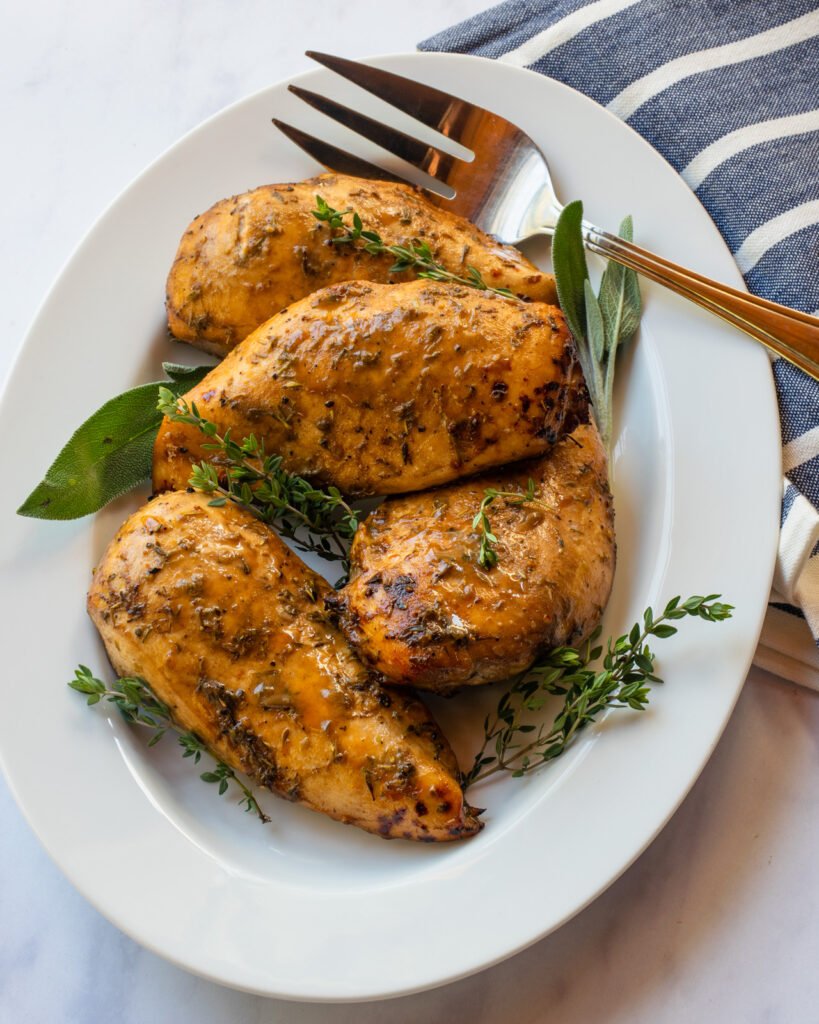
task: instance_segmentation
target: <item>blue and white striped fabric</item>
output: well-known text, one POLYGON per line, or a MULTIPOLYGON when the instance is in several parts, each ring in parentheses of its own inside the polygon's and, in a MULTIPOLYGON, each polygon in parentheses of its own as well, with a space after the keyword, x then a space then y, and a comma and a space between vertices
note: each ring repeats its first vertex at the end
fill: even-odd
MULTIPOLYGON (((816 0, 509 0, 423 43, 421 49, 476 54, 535 70, 568 84, 608 108, 643 135, 676 168, 707 209, 729 245, 751 292, 819 316, 819 7, 816 0)), ((770 607, 755 661, 767 669, 819 690, 819 385, 780 359, 774 363, 782 427, 784 488, 779 558, 770 607)))

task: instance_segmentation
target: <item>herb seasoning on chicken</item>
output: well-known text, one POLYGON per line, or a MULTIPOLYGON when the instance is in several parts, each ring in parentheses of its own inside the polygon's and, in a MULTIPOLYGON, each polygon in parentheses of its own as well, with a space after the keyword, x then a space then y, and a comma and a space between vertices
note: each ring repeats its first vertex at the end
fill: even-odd
POLYGON ((610 593, 615 565, 613 514, 605 454, 595 427, 587 424, 561 440, 546 457, 419 495, 388 499, 361 524, 351 547, 351 582, 327 599, 350 642, 365 662, 391 683, 441 691, 508 678, 529 666, 539 654, 555 646, 573 644, 596 628, 610 593), (523 495, 531 478, 536 498, 516 503, 500 500, 492 505, 492 529, 497 538, 497 565, 490 569, 479 565, 479 539, 472 525, 487 487, 523 495))
MULTIPOLYGON (((564 319, 557 307, 518 301, 456 285, 420 280, 394 285, 351 282, 326 288, 295 304, 257 329, 184 398, 234 439, 256 434, 268 452, 280 455, 287 470, 355 496, 407 492, 433 486, 498 465, 540 454, 586 413, 586 392, 564 319)), ((194 425, 164 421, 154 449, 154 488, 160 490, 186 487, 193 463, 214 456, 202 445, 208 441, 194 425)))
POLYGON ((118 532, 96 570, 88 599, 89 611, 118 673, 143 678, 181 726, 196 733, 226 764, 287 799, 387 838, 441 841, 470 836, 482 827, 461 791, 454 754, 427 710, 414 696, 381 688, 368 674, 324 613, 323 600, 330 588, 262 524, 237 506, 212 507, 202 494, 179 492, 162 496, 132 515, 118 532))
POLYGON ((193 221, 184 234, 168 278, 166 299, 169 327, 174 336, 222 356, 282 308, 324 286, 352 279, 386 282, 405 280, 414 275, 389 273, 394 260, 389 254, 373 255, 356 248, 332 245, 330 228, 313 217, 317 193, 339 212, 354 209, 370 229, 376 231, 388 245, 409 245, 418 239, 426 243, 436 261, 463 276, 472 265, 491 286, 505 287, 524 298, 552 303, 557 301, 553 278, 533 265, 517 249, 501 244, 462 218, 427 202, 421 191, 410 186, 335 175, 324 175, 298 183, 266 186, 221 201, 193 221))

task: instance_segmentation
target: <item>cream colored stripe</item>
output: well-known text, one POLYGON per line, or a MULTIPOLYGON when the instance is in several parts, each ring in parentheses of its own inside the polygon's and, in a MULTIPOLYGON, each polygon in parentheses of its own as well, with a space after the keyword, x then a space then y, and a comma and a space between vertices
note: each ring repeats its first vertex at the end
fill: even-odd
POLYGON ((596 1, 568 15, 528 40, 517 48, 499 57, 500 61, 524 68, 534 63, 541 57, 568 41, 590 26, 640 2, 640 0, 596 0, 596 1))
POLYGON ((805 615, 814 636, 819 636, 819 556, 814 556, 808 560, 798 580, 794 590, 794 595, 805 615))
POLYGON ((819 690, 819 655, 808 625, 804 620, 775 608, 769 608, 766 617, 760 642, 754 655, 754 664, 766 671, 814 690, 819 690))
POLYGON ((819 427, 815 427, 794 439, 783 447, 783 472, 787 473, 813 458, 819 455, 819 427))
POLYGON ((688 54, 671 61, 633 83, 616 96, 608 105, 608 109, 624 120, 628 119, 645 103, 659 93, 685 78, 706 71, 756 58, 794 45, 819 33, 819 11, 811 11, 805 15, 756 35, 728 44, 688 54))
POLYGON ((681 172, 683 178, 692 190, 696 190, 702 183, 719 165, 739 153, 756 145, 773 140, 819 130, 819 108, 799 114, 783 117, 748 125, 727 134, 699 152, 681 172))
POLYGON ((747 236, 739 250, 734 254, 734 258, 742 274, 746 275, 771 248, 787 237, 812 224, 819 222, 819 200, 811 200, 787 211, 763 224, 747 236))
POLYGON ((780 530, 779 551, 773 582, 774 586, 784 597, 787 602, 804 606, 796 597, 796 592, 803 570, 810 559, 810 554, 819 539, 819 514, 813 506, 802 494, 798 494, 794 501, 780 530))

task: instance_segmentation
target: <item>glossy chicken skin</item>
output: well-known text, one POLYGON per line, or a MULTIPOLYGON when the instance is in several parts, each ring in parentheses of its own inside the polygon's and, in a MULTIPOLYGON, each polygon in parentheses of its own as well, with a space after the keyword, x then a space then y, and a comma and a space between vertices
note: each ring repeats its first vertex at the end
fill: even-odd
POLYGON ((527 668, 541 651, 587 636, 597 626, 611 589, 615 563, 612 498, 608 487, 606 457, 595 427, 587 424, 561 440, 545 458, 419 495, 388 499, 365 520, 353 541, 351 582, 327 599, 351 643, 363 660, 391 682, 445 692, 457 687, 503 679, 527 668), (530 477, 536 485, 536 501, 516 505, 499 497, 488 509, 499 564, 486 570, 478 564, 480 537, 471 527, 487 487, 524 493, 530 477))
POLYGON ((420 191, 405 185, 327 174, 298 183, 266 186, 222 201, 194 220, 184 234, 168 278, 166 302, 169 328, 175 337, 221 355, 286 306, 329 284, 356 279, 385 283, 413 277, 410 271, 398 276, 388 272, 395 259, 388 255, 370 255, 357 246, 332 245, 330 227, 313 217, 317 193, 338 211, 355 210, 369 230, 379 233, 386 244, 408 245, 417 239, 428 243, 435 259, 453 272, 464 276, 473 265, 491 286, 505 287, 526 298, 553 303, 557 301, 553 278, 539 270, 515 249, 501 244, 462 218, 429 203, 420 191))
MULTIPOLYGON (((351 282, 326 288, 291 306, 256 330, 184 398, 237 441, 252 433, 264 440, 267 452, 282 455, 284 468, 356 496, 421 490, 490 467, 543 453, 564 429, 567 419, 585 414, 585 389, 562 313, 555 307, 505 298, 468 287, 418 280, 396 285, 351 282)), ((191 463, 213 455, 202 449, 203 436, 196 426, 164 421, 154 448, 154 489, 183 489, 189 480, 191 463)))
POLYGON ((473 835, 482 826, 463 799, 453 753, 424 706, 413 695, 387 691, 375 683, 327 618, 322 601, 330 588, 261 523, 234 505, 213 509, 202 494, 178 492, 160 497, 131 516, 117 534, 96 570, 88 597, 89 612, 102 637, 112 664, 121 675, 141 676, 170 708, 178 725, 192 730, 226 763, 283 797, 384 837, 438 842, 473 835))

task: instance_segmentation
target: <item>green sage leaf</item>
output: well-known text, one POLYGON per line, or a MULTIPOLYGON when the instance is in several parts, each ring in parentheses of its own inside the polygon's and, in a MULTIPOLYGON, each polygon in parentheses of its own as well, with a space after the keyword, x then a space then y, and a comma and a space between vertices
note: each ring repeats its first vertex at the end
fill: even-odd
POLYGON ((185 394, 206 376, 213 366, 186 367, 165 362, 162 367, 171 380, 141 385, 111 399, 90 416, 74 433, 55 459, 42 480, 17 511, 18 515, 49 520, 70 520, 94 513, 150 476, 153 444, 163 416, 157 408, 157 394, 159 386, 166 386, 176 397, 185 394))
POLYGON ((601 420, 605 420, 608 410, 598 407, 597 398, 603 393, 606 340, 606 334, 601 307, 590 282, 587 278, 584 282, 587 344, 590 356, 588 370, 584 367, 590 392, 595 402, 595 410, 601 433, 605 433, 601 420))
POLYGON ((584 292, 586 312, 586 331, 590 350, 596 364, 602 363, 603 357, 605 352, 606 340, 603 317, 601 307, 592 287, 591 282, 587 279, 584 283, 584 292))
MULTIPOLYGON (((632 270, 610 260, 608 262, 601 281, 599 296, 600 305, 606 327, 607 350, 614 352, 621 343, 629 339, 636 331, 639 325, 642 308, 642 304, 637 274, 632 270)), ((632 217, 627 216, 620 225, 619 236, 625 240, 632 241, 633 237, 632 217)))
MULTIPOLYGON (((213 369, 215 364, 212 365, 191 367, 166 361, 162 363, 162 369, 171 380, 175 382, 187 384, 189 391, 197 384, 213 369)), ((166 382, 160 382, 163 386, 166 382)))
POLYGON ((569 204, 562 210, 555 228, 552 245, 552 257, 555 280, 560 304, 570 329, 577 342, 581 343, 585 336, 584 327, 586 321, 585 306, 585 284, 588 274, 581 229, 583 210, 582 202, 578 200, 569 204))

